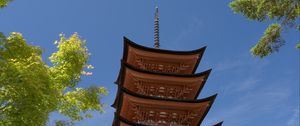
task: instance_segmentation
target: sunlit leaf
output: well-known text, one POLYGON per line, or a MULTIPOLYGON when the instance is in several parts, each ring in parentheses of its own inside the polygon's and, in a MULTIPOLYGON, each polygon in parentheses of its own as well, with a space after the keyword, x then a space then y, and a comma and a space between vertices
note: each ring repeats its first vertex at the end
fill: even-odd
MULTIPOLYGON (((83 70, 87 65, 89 54, 85 45, 85 41, 81 40, 78 34, 73 34, 71 37, 67 38, 62 34, 57 44, 58 51, 52 54, 50 58, 53 65, 49 66, 42 60, 42 50, 38 46, 29 45, 20 33, 14 32, 9 35, 11 36, 5 37, 1 32, 0 37, 0 117, 0 126, 42 126, 47 123, 50 113, 56 111, 70 118, 71 122, 80 120, 91 117, 90 112, 93 111, 103 112, 103 103, 99 100, 108 93, 105 88, 93 86, 86 88, 82 88, 76 87, 80 81, 81 74, 83 70)), ((57 122, 56 125, 64 125, 64 122, 57 122)))

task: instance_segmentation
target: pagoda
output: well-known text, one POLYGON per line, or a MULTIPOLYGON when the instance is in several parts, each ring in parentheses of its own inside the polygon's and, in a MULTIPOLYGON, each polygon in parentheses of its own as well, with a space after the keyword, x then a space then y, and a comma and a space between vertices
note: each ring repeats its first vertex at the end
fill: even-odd
MULTIPOLYGON (((121 61, 121 68, 117 79, 115 83, 118 87, 118 89, 115 101, 112 106, 116 109, 113 126, 199 126, 209 111, 217 95, 217 94, 201 99, 197 99, 197 98, 210 74, 211 69, 205 71, 200 73, 195 73, 206 48, 204 47, 190 51, 178 51, 159 49, 159 25, 158 8, 156 8, 154 34, 154 48, 151 48, 139 45, 125 37, 124 38, 124 42, 123 57, 121 61)), ((214 126, 221 126, 223 122, 220 122, 214 126)))

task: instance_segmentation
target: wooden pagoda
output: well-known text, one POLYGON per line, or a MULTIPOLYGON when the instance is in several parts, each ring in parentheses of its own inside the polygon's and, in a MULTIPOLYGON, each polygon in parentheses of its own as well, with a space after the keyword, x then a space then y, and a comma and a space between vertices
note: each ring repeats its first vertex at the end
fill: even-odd
MULTIPOLYGON (((196 99, 204 86, 207 79, 212 69, 210 69, 200 73, 195 73, 196 70, 200 62, 206 47, 190 51, 175 51, 159 49, 158 22, 158 9, 156 9, 155 32, 155 48, 146 47, 139 45, 124 37, 124 44, 123 57, 121 61, 121 68, 117 79, 115 83, 118 87, 117 95, 115 101, 112 106, 116 109, 113 126, 199 126, 209 111, 217 95, 217 94, 201 99, 196 99)), ((221 126, 222 122, 215 125, 216 126, 221 126)))

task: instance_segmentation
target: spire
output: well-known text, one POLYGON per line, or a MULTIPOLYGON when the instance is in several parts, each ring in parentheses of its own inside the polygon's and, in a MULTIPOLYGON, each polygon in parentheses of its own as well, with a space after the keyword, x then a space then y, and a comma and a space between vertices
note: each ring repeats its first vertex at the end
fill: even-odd
POLYGON ((154 27, 154 48, 159 48, 160 45, 159 40, 159 17, 158 6, 156 6, 155 11, 154 27))

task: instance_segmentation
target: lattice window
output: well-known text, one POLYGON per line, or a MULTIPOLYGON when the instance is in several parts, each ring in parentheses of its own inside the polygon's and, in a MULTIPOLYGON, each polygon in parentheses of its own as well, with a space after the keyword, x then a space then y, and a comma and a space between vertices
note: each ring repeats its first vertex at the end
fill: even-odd
POLYGON ((134 77, 136 78, 133 79, 136 91, 139 94, 150 96, 160 97, 165 98, 186 99, 193 89, 191 86, 187 86, 192 84, 188 83, 179 85, 168 85, 165 83, 152 80, 148 80, 134 77))
POLYGON ((156 61, 151 58, 148 59, 142 56, 136 55, 136 62, 138 67, 142 69, 150 70, 151 71, 158 72, 175 73, 180 73, 189 69, 190 67, 189 65, 184 63, 180 63, 166 62, 158 64, 157 61, 156 61))
POLYGON ((131 103, 132 111, 133 109, 135 116, 131 118, 140 124, 155 126, 191 126, 194 119, 199 118, 199 115, 191 110, 190 111, 186 110, 162 110, 154 106, 140 105, 133 103, 131 103))

